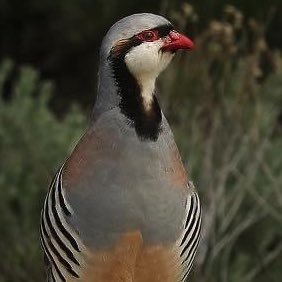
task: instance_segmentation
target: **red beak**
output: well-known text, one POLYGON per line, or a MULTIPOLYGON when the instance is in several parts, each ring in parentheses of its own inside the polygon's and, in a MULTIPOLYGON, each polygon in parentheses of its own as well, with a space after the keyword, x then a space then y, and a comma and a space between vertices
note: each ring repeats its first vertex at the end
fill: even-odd
POLYGON ((185 36, 186 35, 181 34, 174 30, 169 33, 169 34, 165 39, 164 44, 162 48, 163 51, 166 51, 175 52, 180 49, 186 49, 190 50, 194 48, 195 46, 192 40, 185 36))

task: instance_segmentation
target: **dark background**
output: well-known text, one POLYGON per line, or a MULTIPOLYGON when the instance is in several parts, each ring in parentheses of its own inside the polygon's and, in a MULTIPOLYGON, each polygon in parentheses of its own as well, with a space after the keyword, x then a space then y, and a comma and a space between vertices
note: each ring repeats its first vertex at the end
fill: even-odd
MULTIPOLYGON (((56 86, 56 100, 51 103, 58 113, 66 111, 66 105, 76 100, 89 110, 89 105, 93 105, 93 98, 95 94, 99 46, 105 32, 116 20, 136 12, 145 12, 160 13, 166 16, 173 9, 179 9, 183 1, 119 1, 61 0, 55 1, 43 0, 39 1, 33 0, 24 1, 8 0, 1 0, 0 13, 1 28, 0 43, 0 58, 11 57, 16 64, 28 64, 40 69, 42 77, 53 80, 56 86)), ((250 0, 252 1, 234 0, 227 3, 234 4, 248 17, 254 17, 263 23, 267 22, 266 33, 267 41, 271 47, 282 47, 282 34, 279 26, 282 26, 281 19, 282 8, 280 0, 260 1, 250 0)), ((199 16, 197 23, 189 26, 187 32, 192 36, 203 30, 211 19, 220 18, 226 1, 222 0, 209 0, 195 1, 188 2, 193 5, 199 16)))

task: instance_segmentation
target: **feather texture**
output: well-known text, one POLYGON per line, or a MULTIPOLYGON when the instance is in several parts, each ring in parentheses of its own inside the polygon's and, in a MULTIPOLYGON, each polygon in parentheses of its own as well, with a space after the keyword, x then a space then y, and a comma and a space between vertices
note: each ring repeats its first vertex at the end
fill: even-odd
POLYGON ((48 267, 48 273, 49 281, 67 281, 67 277, 73 276, 71 277, 79 278, 80 268, 82 260, 81 249, 83 245, 75 231, 69 225, 66 220, 66 217, 71 216, 72 210, 66 200, 62 186, 62 171, 63 167, 62 166, 55 176, 52 182, 42 210, 41 218, 40 233, 41 243, 47 259, 48 267))

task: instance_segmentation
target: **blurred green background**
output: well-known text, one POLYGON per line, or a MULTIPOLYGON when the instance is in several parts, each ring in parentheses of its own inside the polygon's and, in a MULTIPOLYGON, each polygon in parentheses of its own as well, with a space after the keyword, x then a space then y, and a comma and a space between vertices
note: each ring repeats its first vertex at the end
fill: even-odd
POLYGON ((184 160, 199 191, 204 205, 204 224, 202 241, 195 266, 189 280, 194 282, 282 282, 282 56, 282 5, 281 0, 255 1, 234 0, 170 1, 61 0, 54 1, 46 0, 0 0, 0 255, 0 282, 44 282, 43 258, 39 242, 38 228, 41 206, 53 174, 74 146, 86 127, 95 98, 98 51, 101 40, 107 29, 119 18, 137 12, 154 12, 168 17, 179 29, 194 38, 197 46, 196 50, 188 55, 180 53, 159 79, 160 101, 172 126, 184 160))

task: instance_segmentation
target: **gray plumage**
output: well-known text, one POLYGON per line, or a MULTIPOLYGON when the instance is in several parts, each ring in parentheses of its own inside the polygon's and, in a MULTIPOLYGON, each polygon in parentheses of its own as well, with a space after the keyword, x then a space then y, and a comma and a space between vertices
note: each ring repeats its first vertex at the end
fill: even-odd
MULTIPOLYGON (((140 277, 147 277, 154 281, 184 281, 191 267, 199 243, 201 220, 201 210, 198 196, 184 169, 172 132, 166 119, 159 107, 153 93, 152 104, 148 109, 142 104, 146 80, 143 84, 141 77, 134 78, 128 69, 127 63, 139 62, 132 52, 129 62, 124 61, 125 55, 118 60, 123 71, 120 75, 128 76, 129 96, 123 96, 121 87, 109 57, 116 44, 129 44, 132 40, 132 47, 126 50, 127 54, 137 46, 145 45, 137 35, 144 31, 167 26, 169 35, 171 23, 162 17, 151 14, 135 14, 119 21, 110 28, 103 41, 101 47, 97 97, 90 126, 70 156, 55 177, 43 207, 41 225, 41 240, 48 262, 48 281, 90 281, 100 282, 109 281, 109 278, 98 278, 103 271, 114 269, 112 265, 107 267, 108 255, 103 257, 103 265, 93 263, 89 258, 106 251, 114 250, 122 237, 133 232, 138 232, 142 238, 142 247, 139 251, 141 256, 155 246, 166 250, 168 256, 177 271, 171 270, 171 277, 167 274, 166 280, 159 274, 152 270, 152 274, 144 274, 142 268, 139 269, 137 255, 135 273, 142 273, 139 277, 124 279, 117 281, 142 281, 140 277), (142 137, 137 129, 139 121, 143 126, 155 131, 154 137, 142 137), (131 101, 131 95, 139 95, 138 99, 131 101), (130 99, 130 103, 124 105, 122 99, 130 99), (156 126, 151 128, 151 124, 155 122, 156 126)), ((171 60, 173 53, 164 54, 160 51, 156 60, 171 60)), ((164 42, 162 37, 155 41, 149 41, 148 48, 155 48, 164 42)), ((164 269, 169 268, 169 264, 164 264, 164 269)), ((161 258, 156 257, 156 261, 162 262, 161 258)), ((139 50, 147 52, 147 48, 139 50)), ((148 264, 155 264, 148 260, 148 264)))

